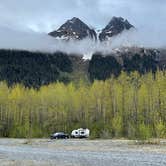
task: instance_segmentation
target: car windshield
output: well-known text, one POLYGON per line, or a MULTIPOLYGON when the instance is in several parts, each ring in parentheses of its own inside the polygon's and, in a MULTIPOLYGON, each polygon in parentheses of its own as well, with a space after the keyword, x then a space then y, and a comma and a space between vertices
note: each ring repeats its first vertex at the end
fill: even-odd
POLYGON ((63 135, 65 133, 63 132, 57 132, 59 133, 55 133, 55 135, 63 135))

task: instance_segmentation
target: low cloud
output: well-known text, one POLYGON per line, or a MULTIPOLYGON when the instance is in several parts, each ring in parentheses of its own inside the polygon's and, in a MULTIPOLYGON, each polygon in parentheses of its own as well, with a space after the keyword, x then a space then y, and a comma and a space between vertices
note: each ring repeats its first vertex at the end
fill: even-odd
POLYGON ((112 40, 105 42, 96 42, 89 39, 85 39, 81 41, 66 41, 58 40, 44 33, 28 32, 18 31, 3 27, 0 27, 0 48, 11 49, 16 49, 33 51, 50 52, 62 51, 70 54, 72 53, 85 56, 83 57, 86 58, 90 58, 93 53, 95 52, 112 53, 116 48, 125 47, 134 47, 132 46, 151 48, 165 48, 166 46, 166 38, 161 37, 163 36, 162 32, 155 35, 156 34, 151 31, 146 31, 135 29, 133 29, 129 31, 125 31, 117 36, 110 39, 112 40))

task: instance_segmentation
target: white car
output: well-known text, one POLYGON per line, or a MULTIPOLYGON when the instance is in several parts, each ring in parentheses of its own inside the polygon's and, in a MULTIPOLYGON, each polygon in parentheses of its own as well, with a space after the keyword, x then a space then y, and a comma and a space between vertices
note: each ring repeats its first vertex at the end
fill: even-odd
POLYGON ((88 138, 90 134, 90 130, 89 129, 85 129, 82 128, 75 130, 72 131, 71 136, 73 138, 88 138))

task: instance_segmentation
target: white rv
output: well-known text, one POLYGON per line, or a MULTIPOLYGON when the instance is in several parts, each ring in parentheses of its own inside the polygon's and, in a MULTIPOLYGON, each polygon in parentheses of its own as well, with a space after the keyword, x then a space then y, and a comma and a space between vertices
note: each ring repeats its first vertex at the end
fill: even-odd
POLYGON ((75 130, 72 131, 71 136, 73 138, 88 138, 90 134, 90 130, 89 129, 85 129, 82 128, 75 130))

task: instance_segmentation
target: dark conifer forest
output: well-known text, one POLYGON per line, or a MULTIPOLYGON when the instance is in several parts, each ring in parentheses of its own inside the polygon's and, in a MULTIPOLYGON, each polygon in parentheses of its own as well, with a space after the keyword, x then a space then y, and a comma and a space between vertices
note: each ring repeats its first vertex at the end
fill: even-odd
MULTIPOLYGON (((64 83, 68 83, 73 81, 74 77, 71 77, 73 72, 77 72, 81 67, 81 61, 75 68, 75 63, 73 56, 77 55, 69 55, 65 53, 60 52, 52 53, 45 53, 24 51, 14 50, 0 50, 0 81, 6 81, 9 86, 19 83, 27 87, 31 87, 38 88, 43 85, 48 85, 49 83, 53 83, 59 81, 64 83)), ((83 68, 83 73, 88 77, 90 82, 92 82, 95 80, 105 80, 113 76, 118 77, 122 71, 129 73, 134 71, 138 71, 141 75, 149 72, 155 73, 159 67, 159 65, 156 60, 154 55, 145 55, 141 56, 138 54, 133 54, 132 57, 125 55, 119 58, 114 55, 104 55, 100 53, 95 53, 90 60, 87 60, 87 65, 88 63, 87 69, 83 68)))

